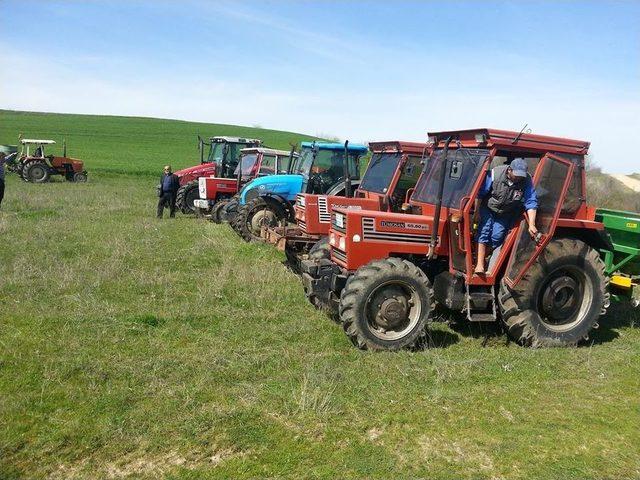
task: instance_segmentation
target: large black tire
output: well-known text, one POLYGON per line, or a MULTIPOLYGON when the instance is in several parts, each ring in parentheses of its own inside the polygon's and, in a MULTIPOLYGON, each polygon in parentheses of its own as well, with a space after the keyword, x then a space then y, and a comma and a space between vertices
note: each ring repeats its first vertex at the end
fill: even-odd
POLYGON ((580 240, 568 238, 560 238, 552 240, 516 286, 512 290, 502 281, 499 296, 500 313, 509 338, 523 346, 534 347, 571 346, 588 337, 589 332, 595 327, 599 316, 605 313, 609 305, 608 278, 605 274, 605 266, 597 251, 580 240))
POLYGON ((432 287, 426 275, 411 262, 394 257, 381 260, 375 260, 357 270, 355 274, 351 276, 341 294, 339 312, 345 333, 354 345, 363 350, 387 350, 394 351, 404 348, 413 348, 424 344, 426 337, 426 327, 434 307, 432 287))
POLYGON ((328 237, 324 237, 315 243, 309 251, 308 256, 309 259, 317 260, 324 259, 331 259, 331 252, 328 237))
POLYGON ((78 183, 84 183, 88 181, 87 174, 84 172, 77 172, 73 174, 72 181, 78 183))
POLYGON ((225 207, 229 204, 230 199, 222 199, 217 201, 211 209, 210 216, 210 220, 216 224, 220 224, 227 221, 227 216, 225 207))
POLYGON ((184 214, 195 214, 195 208, 193 204, 193 201, 199 198, 199 184, 198 180, 194 180, 185 184, 179 188, 176 197, 176 207, 184 214))
POLYGON ((40 160, 31 160, 24 165, 22 172, 22 176, 25 181, 33 183, 44 183, 50 180, 50 173, 48 165, 44 161, 40 160))
POLYGON ((240 207, 238 195, 233 196, 225 206, 224 209, 224 214, 226 217, 226 221, 233 229, 234 221, 240 207))
POLYGON ((287 217, 286 210, 277 206, 272 202, 268 202, 262 197, 257 197, 240 208, 233 220, 233 228, 246 242, 255 241, 261 241, 261 227, 266 226, 272 227, 278 225, 285 221, 287 217))

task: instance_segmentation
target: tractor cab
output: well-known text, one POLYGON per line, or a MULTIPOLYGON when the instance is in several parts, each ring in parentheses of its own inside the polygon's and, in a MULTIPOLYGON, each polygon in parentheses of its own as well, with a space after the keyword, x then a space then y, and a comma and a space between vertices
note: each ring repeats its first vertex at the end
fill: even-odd
POLYGON ((328 308, 342 313, 345 332, 357 347, 392 350, 414 345, 422 339, 434 300, 445 307, 465 314, 469 321, 502 321, 512 339, 524 345, 574 344, 586 336, 609 303, 603 264, 597 251, 611 248, 602 223, 595 221, 595 209, 587 205, 585 199, 584 156, 588 151, 589 142, 491 129, 478 129, 429 134, 433 152, 410 200, 406 213, 360 210, 334 209, 329 237, 331 261, 301 263, 306 294, 316 303, 319 297, 328 308), (537 234, 532 237, 523 213, 514 215, 512 225, 501 245, 494 250, 486 274, 475 276, 477 211, 483 200, 479 195, 487 177, 498 166, 511 164, 515 159, 525 159, 537 196, 537 234))
POLYGON ((323 258, 329 255, 327 236, 330 228, 331 211, 335 208, 341 208, 363 210, 382 210, 399 212, 406 205, 420 175, 429 153, 426 143, 390 141, 369 143, 372 156, 362 179, 352 198, 341 196, 304 193, 298 195, 294 206, 296 226, 274 227, 263 230, 263 238, 285 251, 290 266, 296 271, 299 260, 309 253, 309 258, 323 258))
POLYGON ((200 164, 176 171, 174 174, 178 176, 180 185, 176 199, 177 208, 186 214, 195 213, 194 201, 199 198, 199 187, 198 178, 210 176, 221 178, 234 178, 242 149, 248 148, 261 147, 262 140, 239 137, 213 136, 207 141, 199 137, 200 164), (207 145, 209 150, 205 152, 207 145))
POLYGON ((342 195, 351 194, 351 185, 359 183, 359 160, 368 150, 366 145, 317 142, 302 142, 302 150, 298 159, 292 163, 287 174, 257 178, 246 184, 240 193, 238 204, 239 208, 233 219, 232 226, 247 241, 261 239, 261 227, 275 226, 288 221, 294 221, 293 204, 298 194, 303 193, 342 195))

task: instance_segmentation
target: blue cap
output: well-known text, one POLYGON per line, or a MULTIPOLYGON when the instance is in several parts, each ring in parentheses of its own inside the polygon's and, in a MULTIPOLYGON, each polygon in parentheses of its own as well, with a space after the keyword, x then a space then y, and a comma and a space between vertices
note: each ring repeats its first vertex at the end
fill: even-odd
POLYGON ((520 177, 527 177, 527 165, 525 159, 517 158, 512 161, 510 165, 513 175, 520 177))

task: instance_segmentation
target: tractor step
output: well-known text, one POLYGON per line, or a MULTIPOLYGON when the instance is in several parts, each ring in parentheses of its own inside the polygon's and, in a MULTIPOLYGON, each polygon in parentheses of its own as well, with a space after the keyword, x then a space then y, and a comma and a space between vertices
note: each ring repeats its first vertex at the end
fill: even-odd
POLYGON ((495 291, 493 286, 490 287, 490 291, 485 291, 486 287, 474 287, 474 291, 470 291, 470 285, 466 284, 466 310, 468 322, 495 322, 497 319, 497 313, 495 297, 495 291))
POLYGON ((472 313, 468 318, 469 321, 474 322, 492 322, 496 321, 496 319, 493 313, 472 313))

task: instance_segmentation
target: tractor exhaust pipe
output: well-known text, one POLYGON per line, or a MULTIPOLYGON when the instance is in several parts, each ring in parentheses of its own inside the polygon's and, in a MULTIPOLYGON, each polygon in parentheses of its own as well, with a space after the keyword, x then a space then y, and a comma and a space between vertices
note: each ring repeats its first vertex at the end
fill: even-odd
POLYGON ((349 156, 348 145, 350 141, 346 140, 344 146, 344 169, 345 197, 349 199, 352 195, 351 175, 350 173, 349 156))
POLYGON ((443 151, 443 156, 442 163, 443 161, 442 173, 438 189, 438 194, 436 206, 435 208, 433 230, 430 241, 428 255, 427 254, 428 259, 433 259, 435 255, 435 249, 437 241, 438 232, 442 206, 443 191, 447 172, 447 160, 449 145, 452 140, 451 136, 446 139, 443 151))
POLYGON ((239 194, 241 188, 242 178, 242 165, 243 157, 241 154, 238 161, 238 166, 236 182, 236 190, 239 194))
POLYGON ((63 139, 63 157, 67 158, 67 148, 66 139, 63 139))
POLYGON ((287 174, 289 174, 292 172, 293 164, 294 157, 296 149, 296 144, 292 143, 290 143, 291 148, 290 152, 288 165, 287 168, 287 174))

